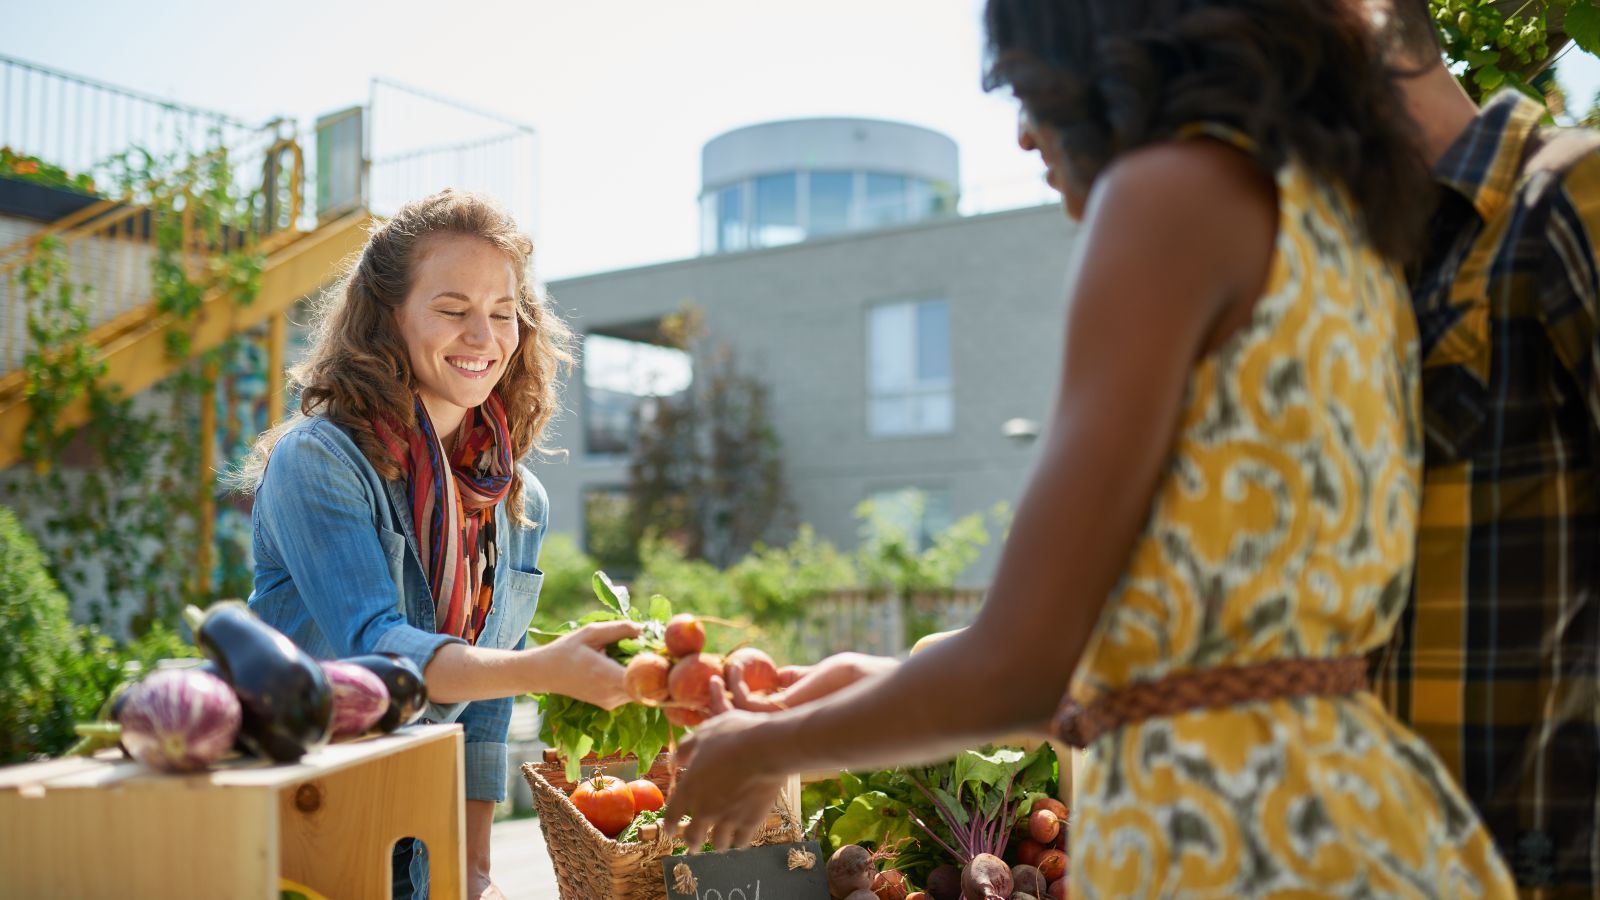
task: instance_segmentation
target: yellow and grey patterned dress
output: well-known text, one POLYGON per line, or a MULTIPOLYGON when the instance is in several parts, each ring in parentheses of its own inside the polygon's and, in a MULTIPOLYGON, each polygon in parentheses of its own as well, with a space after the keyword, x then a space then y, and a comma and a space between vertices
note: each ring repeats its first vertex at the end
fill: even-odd
MULTIPOLYGON (((1268 286, 1249 323, 1193 368, 1179 433, 1146 524, 1073 679, 1071 697, 1084 704, 1121 686, 1183 672, 1286 658, 1338 658, 1364 653, 1387 642, 1407 593, 1418 513, 1421 446, 1415 330, 1400 274, 1366 243, 1347 195, 1291 164, 1279 174, 1280 227, 1268 286)), ((1103 734, 1088 748, 1070 835, 1072 897, 1514 897, 1509 877, 1476 815, 1428 747, 1388 716, 1372 694, 1257 702, 1145 721, 1103 734)))

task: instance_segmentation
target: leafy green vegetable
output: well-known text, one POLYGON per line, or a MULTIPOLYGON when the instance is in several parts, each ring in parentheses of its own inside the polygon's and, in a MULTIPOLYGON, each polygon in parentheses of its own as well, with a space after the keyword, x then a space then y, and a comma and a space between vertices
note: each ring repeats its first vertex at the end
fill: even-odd
POLYGON ((630 611, 630 598, 627 588, 616 586, 603 571, 595 571, 593 578, 594 589, 597 596, 604 604, 615 612, 625 615, 630 611))
POLYGON ((850 843, 870 843, 879 846, 912 837, 913 826, 903 805, 882 791, 869 791, 853 797, 830 831, 831 850, 844 845, 840 838, 846 834, 853 836, 850 843))
POLYGON ((838 779, 808 784, 802 792, 802 809, 807 812, 806 830, 822 842, 829 853, 848 843, 896 849, 895 866, 918 884, 934 866, 948 862, 961 863, 957 829, 965 839, 983 833, 992 843, 1008 833, 1040 797, 1056 795, 1059 781, 1059 761, 1047 744, 1033 750, 988 747, 967 751, 939 766, 902 768, 864 773, 842 772, 838 779))
POLYGON ((642 825, 650 823, 659 823, 663 817, 660 810, 647 810, 638 814, 633 820, 615 839, 619 843, 639 842, 639 830, 642 825))
MULTIPOLYGON (((661 750, 684 731, 668 722, 660 709, 633 703, 609 711, 569 697, 547 694, 534 695, 541 712, 540 740, 557 750, 564 759, 566 780, 576 782, 581 778, 581 760, 591 752, 601 756, 634 754, 641 772, 647 772, 661 750)), ((632 604, 627 587, 614 584, 604 572, 596 572, 591 580, 596 596, 603 607, 552 630, 529 628, 529 641, 544 645, 584 625, 607 621, 635 621, 643 627, 639 638, 623 640, 607 648, 608 655, 623 664, 642 651, 664 652, 663 633, 673 607, 668 599, 659 595, 652 597, 647 609, 632 604)))

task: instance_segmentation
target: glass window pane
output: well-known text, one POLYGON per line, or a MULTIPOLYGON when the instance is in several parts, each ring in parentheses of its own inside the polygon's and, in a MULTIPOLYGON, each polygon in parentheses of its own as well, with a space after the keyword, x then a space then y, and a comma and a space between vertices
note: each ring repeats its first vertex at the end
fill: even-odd
POLYGON ((758 177, 755 181, 755 200, 753 246, 772 246, 796 242, 803 239, 804 235, 798 224, 797 175, 792 172, 758 177))
POLYGON ((747 246, 747 236, 744 218, 743 203, 743 183, 720 190, 718 194, 719 252, 742 250, 747 246))
POLYGON ((876 436, 949 433, 953 426, 949 308, 943 300, 886 304, 870 308, 868 323, 868 351, 869 433, 876 436))
POLYGON ((953 400, 949 390, 945 389, 937 392, 917 395, 911 399, 916 404, 911 416, 913 433, 926 434, 949 433, 953 427, 953 400))
POLYGON ((642 412, 652 397, 677 395, 688 389, 693 379, 692 357, 684 351, 639 341, 626 340, 599 334, 586 334, 582 355, 584 402, 585 452, 591 455, 624 455, 631 452, 642 412))
POLYGON ((823 235, 837 233, 847 230, 850 224, 849 217, 855 177, 853 172, 829 171, 814 171, 809 174, 809 213, 808 233, 812 235, 823 235))
POLYGON ((869 329, 869 391, 874 395, 908 390, 913 384, 915 363, 914 306, 908 303, 875 306, 870 310, 869 329))
POLYGON ((591 455, 623 455, 630 451, 635 431, 634 412, 638 397, 587 385, 585 397, 586 452, 591 455))
POLYGON ((907 180, 907 196, 908 218, 913 221, 930 217, 935 214, 933 193, 930 184, 924 179, 912 178, 907 180))
POLYGON ((868 227, 882 227, 902 222, 907 219, 906 196, 906 176, 868 173, 865 179, 866 194, 863 219, 868 227))
POLYGON ((876 436, 896 436, 914 433, 912 422, 912 408, 907 397, 902 395, 871 399, 869 407, 869 434, 876 436))
POLYGON ((916 308, 916 377, 919 382, 946 381, 950 376, 950 338, 948 306, 943 300, 918 304, 916 308))

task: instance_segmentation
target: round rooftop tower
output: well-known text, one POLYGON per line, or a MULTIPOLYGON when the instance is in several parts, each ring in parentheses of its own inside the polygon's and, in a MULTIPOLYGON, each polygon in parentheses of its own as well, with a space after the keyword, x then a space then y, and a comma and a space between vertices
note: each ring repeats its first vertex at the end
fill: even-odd
POLYGON ((950 137, 922 127, 873 119, 815 118, 762 123, 727 132, 706 143, 702 153, 701 253, 710 254, 793 243, 812 237, 891 226, 955 213, 959 172, 957 145, 950 137))

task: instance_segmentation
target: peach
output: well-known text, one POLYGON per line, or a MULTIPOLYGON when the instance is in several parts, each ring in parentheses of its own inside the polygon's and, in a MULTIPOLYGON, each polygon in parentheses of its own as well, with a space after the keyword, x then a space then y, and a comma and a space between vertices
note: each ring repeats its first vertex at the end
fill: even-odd
POLYGON ((723 659, 717 654, 692 653, 679 659, 669 672, 668 687, 672 701, 702 710, 709 710, 711 697, 710 677, 723 674, 723 659))
POLYGON ((676 658, 698 653, 704 648, 706 636, 703 626, 695 616, 683 612, 672 617, 664 629, 664 640, 668 653, 676 658))
POLYGON ((740 677, 747 689, 752 692, 769 692, 777 690, 781 687, 776 664, 766 652, 754 647, 743 647, 730 654, 726 661, 726 667, 732 669, 737 665, 740 677))
POLYGON ((625 669, 624 683, 627 691, 638 702, 652 705, 665 701, 669 696, 668 682, 671 664, 666 658, 656 653, 644 652, 631 659, 625 669))

